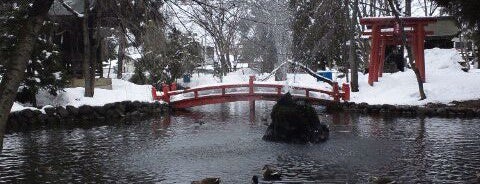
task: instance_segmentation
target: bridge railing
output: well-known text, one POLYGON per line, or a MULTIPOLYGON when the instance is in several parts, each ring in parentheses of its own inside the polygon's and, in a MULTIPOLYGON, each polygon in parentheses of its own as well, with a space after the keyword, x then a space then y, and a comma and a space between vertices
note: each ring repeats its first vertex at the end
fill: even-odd
MULTIPOLYGON (((228 88, 229 89, 248 88, 248 93, 235 94, 242 95, 253 95, 260 94, 258 90, 255 94, 255 88, 265 88, 274 89, 276 94, 281 97, 282 93, 282 89, 285 85, 277 84, 255 83, 255 76, 250 76, 249 83, 245 84, 226 84, 211 86, 192 88, 184 90, 176 90, 176 85, 163 85, 161 95, 158 95, 155 87, 152 87, 152 95, 154 100, 161 100, 165 102, 170 103, 173 97, 178 95, 182 95, 186 94, 193 93, 193 97, 182 99, 197 99, 201 98, 200 92, 205 91, 217 90, 221 90, 221 93, 208 94, 211 95, 219 95, 223 96, 228 95, 232 95, 235 93, 227 93, 228 88)), ((310 98, 314 98, 311 96, 311 92, 315 92, 329 95, 333 100, 338 102, 341 99, 345 101, 350 101, 350 88, 348 84, 343 84, 341 90, 337 82, 332 83, 332 91, 325 90, 305 87, 290 87, 295 90, 305 91, 305 97, 310 98)))

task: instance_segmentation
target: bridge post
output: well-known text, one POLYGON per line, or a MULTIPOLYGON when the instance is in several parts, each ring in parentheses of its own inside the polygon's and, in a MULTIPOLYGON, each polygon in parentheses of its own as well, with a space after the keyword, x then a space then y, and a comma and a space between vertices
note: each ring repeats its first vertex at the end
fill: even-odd
POLYGON ((249 95, 253 95, 254 93, 254 84, 255 76, 250 76, 249 81, 249 95))
POLYGON ((250 97, 249 101, 250 111, 250 121, 253 123, 255 120, 255 100, 253 100, 254 90, 254 84, 255 76, 250 76, 249 81, 249 93, 250 97))
POLYGON ((157 98, 157 93, 155 92, 157 92, 155 87, 153 85, 151 90, 152 92, 152 94, 153 100, 157 100, 158 96, 157 98))
POLYGON ((163 101, 167 103, 171 102, 170 101, 170 95, 168 94, 169 90, 169 85, 165 84, 162 84, 163 97, 163 101))
POLYGON ((255 108, 256 110, 255 104, 255 100, 251 100, 253 99, 249 100, 250 112, 249 111, 250 122, 254 122, 255 120, 255 108))
POLYGON ((350 85, 345 83, 342 85, 342 89, 344 93, 342 97, 343 100, 345 101, 349 101, 350 99, 350 85))
POLYGON ((337 82, 334 82, 333 85, 333 95, 334 101, 339 102, 340 100, 339 87, 337 82))
POLYGON ((173 82, 170 86, 170 90, 172 91, 176 91, 177 90, 177 86, 176 82, 173 82))

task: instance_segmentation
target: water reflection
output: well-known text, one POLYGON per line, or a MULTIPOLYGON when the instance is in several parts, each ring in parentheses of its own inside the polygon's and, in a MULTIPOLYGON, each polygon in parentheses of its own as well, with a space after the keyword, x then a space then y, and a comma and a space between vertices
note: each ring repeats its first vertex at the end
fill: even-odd
POLYGON ((265 122, 271 121, 269 115, 273 102, 257 102, 253 124, 248 102, 239 102, 193 108, 184 112, 176 112, 172 115, 148 121, 96 127, 69 127, 62 129, 39 130, 27 133, 7 134, 4 151, 0 157, 0 182, 32 182, 39 183, 48 182, 55 183, 76 182, 80 183, 107 182, 187 183, 208 176, 219 176, 226 183, 248 183, 252 175, 258 175, 264 164, 274 164, 283 170, 285 180, 336 183, 368 183, 373 176, 391 178, 401 183, 474 183, 475 173, 480 172, 480 125, 477 120, 428 118, 397 118, 381 116, 371 117, 346 113, 328 114, 320 113, 319 118, 328 124, 331 130, 331 139, 322 144, 310 145, 295 145, 265 142, 261 140, 266 127, 265 122))

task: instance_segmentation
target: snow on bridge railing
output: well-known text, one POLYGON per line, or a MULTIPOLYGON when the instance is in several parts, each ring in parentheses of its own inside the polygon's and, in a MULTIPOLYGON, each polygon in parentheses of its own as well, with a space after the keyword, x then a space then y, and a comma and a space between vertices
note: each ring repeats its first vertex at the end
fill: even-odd
MULTIPOLYGON (((161 100, 170 104, 172 97, 189 93, 193 93, 193 98, 184 98, 181 100, 189 100, 196 99, 201 100, 202 96, 198 94, 203 91, 217 90, 221 90, 221 93, 210 94, 207 96, 217 95, 222 97, 227 95, 248 96, 259 95, 266 94, 259 91, 255 92, 255 88, 272 88, 276 90, 276 95, 281 96, 284 85, 278 84, 254 83, 255 79, 255 76, 250 76, 249 83, 243 84, 225 84, 195 88, 192 88, 184 90, 176 90, 176 84, 168 85, 162 85, 162 93, 158 94, 156 89, 152 85, 152 95, 154 100, 161 100), (227 93, 227 89, 234 89, 236 88, 248 88, 248 93, 227 93)), ((339 88, 338 83, 334 82, 332 84, 332 91, 305 87, 289 87, 292 89, 297 90, 301 90, 305 91, 305 98, 313 98, 310 94, 310 92, 314 92, 326 94, 332 97, 334 101, 340 101, 340 99, 346 101, 350 101, 350 88, 348 84, 343 84, 341 89, 339 88)))

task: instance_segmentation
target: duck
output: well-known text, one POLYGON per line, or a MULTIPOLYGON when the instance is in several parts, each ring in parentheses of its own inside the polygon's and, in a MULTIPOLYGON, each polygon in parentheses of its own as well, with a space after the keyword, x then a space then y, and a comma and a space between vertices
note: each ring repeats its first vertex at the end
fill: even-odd
POLYGON ((252 184, 258 184, 259 182, 258 176, 256 175, 255 174, 252 178, 252 184))
POLYGON ((373 177, 372 179, 372 183, 377 184, 396 184, 396 181, 393 180, 389 178, 385 177, 373 177))
POLYGON ((278 170, 278 169, 271 165, 265 165, 262 170, 262 173, 264 180, 270 181, 268 180, 280 180, 281 178, 281 174, 278 170))
POLYGON ((54 173, 53 169, 51 168, 53 167, 45 166, 41 166, 37 168, 34 170, 38 173, 45 174, 50 174, 54 173))
POLYGON ((199 181, 192 181, 191 184, 220 184, 221 181, 220 178, 207 178, 203 179, 199 181))

